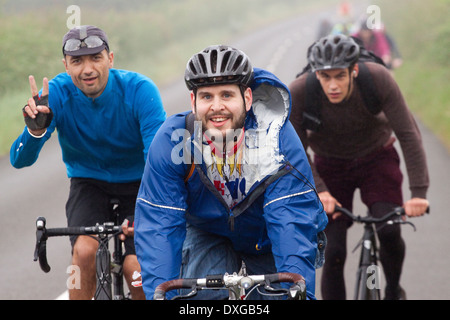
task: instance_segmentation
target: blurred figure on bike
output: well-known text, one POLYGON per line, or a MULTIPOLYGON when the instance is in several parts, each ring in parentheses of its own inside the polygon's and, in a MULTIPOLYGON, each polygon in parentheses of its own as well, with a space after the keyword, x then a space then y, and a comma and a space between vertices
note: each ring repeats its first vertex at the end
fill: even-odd
POLYGON ((379 29, 372 28, 368 27, 366 22, 364 21, 361 25, 360 29, 355 33, 354 32, 353 36, 362 40, 364 45, 367 50, 371 51, 378 56, 383 60, 386 65, 390 64, 391 58, 391 53, 389 43, 383 32, 379 29))
MULTIPOLYGON (((308 161, 296 132, 288 120, 291 103, 289 91, 279 79, 267 71, 253 67, 247 55, 238 49, 222 45, 215 45, 193 55, 186 65, 185 80, 191 96, 191 110, 168 118, 158 132, 150 148, 150 153, 157 152, 161 156, 148 158, 136 206, 135 235, 136 252, 141 265, 144 290, 148 299, 152 298, 156 286, 163 282, 178 278, 201 278, 209 275, 239 272, 243 260, 250 275, 282 272, 299 273, 305 278, 308 298, 315 299, 315 270, 322 262, 320 250, 326 245, 323 233, 327 218, 316 192, 308 161)), ((226 299, 229 292, 206 290, 198 293, 198 299, 226 299)))
MULTIPOLYGON (((71 184, 69 197, 65 208, 69 226, 88 226, 110 220, 110 198, 119 198, 122 218, 134 215, 135 202, 149 147, 157 130, 164 121, 166 116, 157 87, 151 79, 137 73, 113 68, 114 56, 109 46, 108 38, 104 31, 94 26, 81 26, 70 30, 64 35, 62 44, 63 62, 66 72, 58 75, 50 81, 44 77, 42 91, 39 93, 34 77, 30 76, 31 97, 23 110, 26 126, 23 132, 12 145, 10 152, 10 161, 15 168, 22 168, 34 164, 45 142, 50 139, 52 133, 57 130, 63 158, 71 184)), ((95 256, 98 244, 96 240, 87 236, 71 237, 73 249, 72 264, 81 267, 81 288, 69 290, 70 299, 91 299, 94 293, 96 284, 95 265, 95 256)), ((123 272, 129 284, 133 273, 139 267, 134 250, 133 238, 125 240, 126 252, 123 272)), ((142 289, 130 287, 133 298, 143 297, 142 289)))
POLYGON ((396 43, 393 37, 387 33, 384 24, 380 24, 379 28, 369 28, 366 22, 363 22, 359 30, 351 35, 362 40, 365 48, 371 51, 382 59, 388 69, 393 70, 401 66, 403 62, 400 52, 396 43))
MULTIPOLYGON (((308 50, 307 56, 310 69, 295 79, 289 86, 292 96, 292 112, 290 118, 306 150, 311 147, 315 157, 310 161, 320 198, 330 219, 326 231, 328 242, 322 280, 321 293, 325 299, 345 299, 346 295, 343 272, 346 255, 346 233, 352 222, 334 213, 335 206, 340 205, 351 211, 355 189, 360 190, 362 200, 373 216, 382 216, 396 206, 404 206, 409 217, 424 215, 429 204, 426 198, 429 181, 426 159, 420 132, 396 82, 383 64, 369 61, 363 63, 360 57, 362 50, 352 37, 341 35, 330 35, 315 42, 308 50), (401 188, 402 178, 397 151, 394 145, 394 134, 399 141, 405 160, 412 198, 404 202, 401 188)), ((399 284, 405 252, 405 245, 398 225, 384 226, 378 233, 381 245, 380 256, 386 278, 385 298, 390 299, 400 299, 402 290, 399 284)))
POLYGON ((354 32, 355 28, 355 20, 352 6, 350 2, 346 1, 342 1, 339 5, 338 10, 338 21, 334 25, 331 30, 329 34, 340 34, 349 35, 354 32))

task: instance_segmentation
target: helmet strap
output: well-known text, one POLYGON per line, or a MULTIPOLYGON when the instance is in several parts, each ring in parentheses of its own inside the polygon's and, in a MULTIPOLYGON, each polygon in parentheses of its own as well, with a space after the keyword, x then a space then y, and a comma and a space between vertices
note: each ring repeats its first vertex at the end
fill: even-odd
POLYGON ((241 93, 242 99, 243 97, 244 108, 246 108, 245 92, 246 88, 245 86, 241 85, 239 85, 239 88, 241 93))
POLYGON ((348 68, 349 74, 349 79, 348 92, 345 98, 344 97, 344 101, 347 101, 350 97, 352 93, 354 87, 353 85, 354 79, 352 75, 353 69, 354 69, 354 65, 348 68))

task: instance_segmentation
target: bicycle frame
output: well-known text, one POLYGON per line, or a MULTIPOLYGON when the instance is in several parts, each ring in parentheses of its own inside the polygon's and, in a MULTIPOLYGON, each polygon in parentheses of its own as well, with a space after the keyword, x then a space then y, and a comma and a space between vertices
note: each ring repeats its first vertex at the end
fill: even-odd
MULTIPOLYGON (((369 216, 364 217, 360 216, 356 216, 351 212, 344 208, 336 206, 335 211, 343 213, 345 215, 355 222, 364 224, 364 230, 363 237, 361 241, 361 247, 360 259, 357 272, 354 300, 377 300, 381 299, 379 284, 378 261, 378 250, 375 225, 377 223, 391 223, 410 224, 415 230, 415 226, 410 222, 395 219, 405 215, 404 208, 399 207, 388 213, 384 216, 380 218, 376 218, 369 216), (370 274, 370 267, 375 266, 373 274, 370 274)), ((426 212, 429 213, 429 207, 426 212)))
POLYGON ((369 268, 373 266, 377 267, 378 263, 378 252, 376 234, 373 224, 364 224, 364 231, 361 245, 362 245, 356 280, 354 300, 380 300, 379 275, 376 267, 374 274, 371 274, 369 268))

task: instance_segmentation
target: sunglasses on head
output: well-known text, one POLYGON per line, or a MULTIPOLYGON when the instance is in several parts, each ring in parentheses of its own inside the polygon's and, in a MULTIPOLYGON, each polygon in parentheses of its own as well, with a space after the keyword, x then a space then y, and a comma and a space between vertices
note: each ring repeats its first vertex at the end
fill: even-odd
POLYGON ((89 36, 82 40, 76 39, 71 39, 67 40, 64 46, 64 51, 69 52, 77 51, 83 47, 86 47, 90 49, 99 47, 105 43, 100 37, 96 36, 89 36))

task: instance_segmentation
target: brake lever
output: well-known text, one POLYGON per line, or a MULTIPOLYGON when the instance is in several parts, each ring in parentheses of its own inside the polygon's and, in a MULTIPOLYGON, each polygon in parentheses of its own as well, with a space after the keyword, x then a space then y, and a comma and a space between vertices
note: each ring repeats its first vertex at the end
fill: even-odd
POLYGON ((178 300, 187 299, 189 298, 197 295, 198 291, 197 287, 194 286, 191 291, 187 294, 183 295, 178 295, 173 297, 172 300, 178 300))
POLYGON ((414 232, 416 231, 416 227, 415 226, 412 222, 408 221, 398 220, 391 220, 386 223, 392 225, 395 224, 407 224, 411 226, 413 228, 414 232))
POLYGON ((46 225, 46 219, 43 217, 38 217, 36 221, 36 245, 34 255, 34 261, 38 261, 40 248, 42 242, 47 240, 45 225, 46 225))
POLYGON ((296 283, 289 288, 289 291, 288 300, 306 300, 306 287, 304 283, 296 283))
POLYGON ((37 261, 38 259, 39 249, 41 241, 41 239, 43 235, 43 231, 39 230, 37 230, 36 233, 36 237, 37 239, 34 254, 34 261, 37 261))
POLYGON ((274 288, 266 281, 264 285, 264 288, 265 290, 275 294, 284 294, 288 293, 288 289, 280 288, 274 288))

